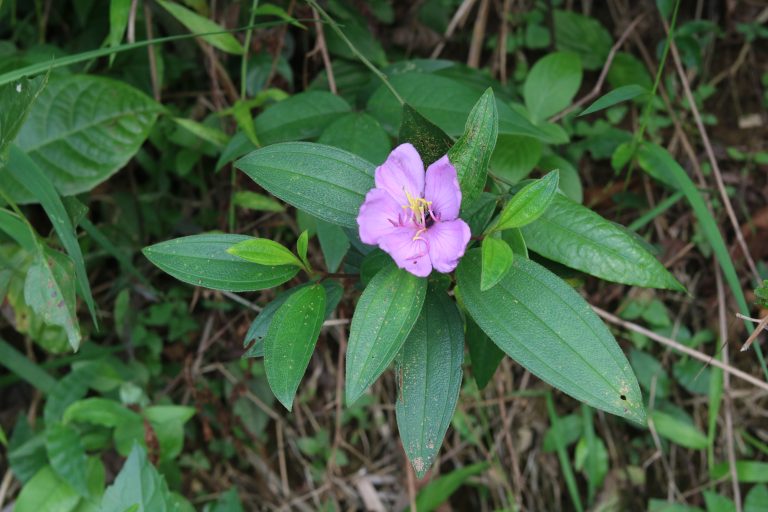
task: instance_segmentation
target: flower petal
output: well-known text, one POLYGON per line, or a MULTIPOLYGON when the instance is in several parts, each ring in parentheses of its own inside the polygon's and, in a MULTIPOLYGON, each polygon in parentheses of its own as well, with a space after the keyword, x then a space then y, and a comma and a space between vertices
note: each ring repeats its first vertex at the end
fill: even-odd
POLYGON ((426 173, 425 199, 432 202, 431 207, 432 211, 443 221, 451 221, 457 218, 459 214, 462 196, 457 176, 457 172, 454 166, 450 162, 447 155, 441 158, 429 166, 426 173))
POLYGON ((432 269, 427 244, 423 239, 413 240, 417 232, 415 228, 402 227, 395 229, 394 232, 381 238, 379 243, 379 247, 392 256, 398 267, 403 269, 419 277, 427 277, 430 273, 432 269))
POLYGON ((404 143, 394 149, 383 164, 376 168, 375 175, 375 187, 387 190, 394 199, 401 205, 409 205, 405 191, 415 198, 422 197, 424 190, 424 168, 423 163, 416 149, 409 143, 404 143))
POLYGON ((444 222, 439 222, 430 227, 422 236, 428 241, 429 250, 429 254, 432 266, 439 272, 446 273, 453 271, 456 267, 459 260, 464 254, 471 235, 469 226, 461 219, 444 222))
POLYGON ((359 235, 362 242, 371 245, 377 245, 382 237, 392 233, 396 228, 399 223, 399 216, 404 215, 402 207, 396 202, 386 190, 377 188, 370 190, 367 194, 364 202, 360 208, 357 220, 359 228, 359 235))

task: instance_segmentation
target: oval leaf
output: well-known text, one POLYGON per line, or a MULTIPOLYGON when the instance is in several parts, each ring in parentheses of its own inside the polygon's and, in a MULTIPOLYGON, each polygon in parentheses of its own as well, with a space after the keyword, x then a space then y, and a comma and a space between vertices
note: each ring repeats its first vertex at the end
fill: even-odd
POLYGON ((489 236, 484 238, 481 246, 482 258, 482 263, 481 282, 480 287, 481 291, 485 291, 496 285, 506 274, 512 265, 514 253, 508 244, 503 240, 495 238, 489 236))
POLYGON ((269 239, 261 238, 254 238, 245 240, 234 245, 227 250, 228 253, 248 261, 262 265, 292 265, 302 268, 303 264, 296 255, 279 243, 269 239))
POLYGON ((453 140, 440 128, 427 119, 408 104, 404 104, 402 108, 402 119, 398 135, 399 144, 409 142, 414 146, 421 157, 425 167, 430 165, 446 154, 453 144, 453 140))
POLYGON ((623 228, 605 219, 593 211, 558 194, 544 214, 535 222, 522 229, 525 240, 531 250, 549 259, 605 280, 631 285, 678 290, 685 290, 682 286, 646 248, 623 228))
MULTIPOLYGON (((162 107, 140 91, 122 82, 89 75, 54 76, 32 106, 30 113, 16 140, 16 144, 36 162, 62 195, 73 195, 90 190, 123 167, 144 142, 162 107)), ((36 200, 33 193, 23 187, 9 186, 8 173, 0 173, 0 183, 16 202, 30 202, 36 200)))
POLYGON ((338 96, 326 91, 306 91, 292 96, 269 107, 256 117, 254 121, 255 130, 262 144, 267 145, 282 142, 301 140, 318 137, 328 127, 330 123, 339 119, 340 114, 350 111, 350 106, 346 101, 338 96))
POLYGON ((345 394, 348 405, 355 402, 363 393, 384 371, 396 356, 414 325, 420 313, 426 295, 427 279, 421 279, 406 271, 398 268, 392 262, 375 275, 363 292, 353 316, 346 358, 346 377, 345 394))
POLYGON ((655 409, 650 415, 653 421, 654 426, 659 435, 678 445, 693 449, 706 449, 709 443, 706 435, 699 430, 692 424, 684 421, 674 416, 655 409))
POLYGON ((464 344, 463 322, 454 302, 442 291, 431 286, 420 315, 400 352, 398 368, 399 392, 396 407, 397 424, 405 451, 418 477, 422 477, 431 466, 439 450, 455 410, 461 385, 464 344))
POLYGON ((538 377, 575 398, 592 406, 645 425, 645 413, 638 383, 625 356, 608 330, 579 294, 557 277, 539 265, 524 258, 515 258, 511 269, 498 285, 485 292, 480 292, 481 257, 478 250, 472 250, 463 258, 458 268, 457 279, 463 301, 473 319, 502 350, 538 377))
POLYGON ((72 427, 58 423, 46 426, 45 435, 46 452, 52 468, 56 474, 82 496, 86 497, 90 494, 88 486, 86 471, 86 464, 87 460, 85 451, 80 442, 80 434, 72 427))
POLYGON ((264 358, 267 379, 272 390, 278 400, 290 411, 296 391, 305 372, 315 347, 325 314, 326 293, 322 285, 312 285, 301 289, 290 295, 286 301, 277 310, 271 322, 265 339, 264 358))
POLYGON ((280 199, 319 218, 334 224, 357 229, 357 214, 366 194, 374 185, 374 165, 344 150, 319 144, 296 142, 272 145, 252 152, 235 163, 236 167, 244 172, 261 186, 280 199))
POLYGON ((523 90, 524 102, 533 122, 539 122, 559 112, 568 106, 579 89, 582 77, 581 60, 577 54, 566 52, 556 52, 542 58, 533 65, 526 79, 523 90))
POLYGON ((355 112, 338 116, 322 133, 318 141, 320 143, 340 148, 348 151, 361 157, 370 162, 377 163, 385 160, 391 149, 391 143, 387 134, 376 119, 363 112, 355 112))
POLYGON ((207 34, 201 37, 212 46, 228 53, 235 54, 242 54, 244 50, 242 46, 232 34, 226 33, 224 28, 208 18, 204 17, 185 7, 176 3, 163 0, 158 0, 159 4, 191 32, 195 34, 207 34), (212 32, 223 32, 216 34, 210 34, 212 32))
POLYGON ((251 291, 271 288, 287 281, 296 275, 298 268, 289 265, 273 266, 264 266, 245 261, 228 253, 227 249, 237 243, 251 239, 244 235, 202 234, 178 238, 153 245, 144 249, 143 253, 148 259, 162 270, 183 282, 212 289, 230 291, 251 291))
POLYGON ((464 133, 453 146, 448 153, 449 159, 456 168, 458 176, 464 204, 471 204, 481 193, 485 185, 489 163, 495 147, 498 133, 498 115, 493 90, 489 87, 475 105, 470 113, 466 123, 464 133))
POLYGON ((526 185, 515 194, 507 203, 503 209, 492 231, 500 231, 512 228, 518 228, 531 223, 544 214, 557 193, 559 178, 559 174, 556 170, 550 172, 544 177, 526 185))
POLYGON ((610 107, 622 102, 644 95, 648 93, 647 89, 639 85, 632 84, 620 87, 604 95, 591 104, 589 107, 579 114, 579 116, 587 115, 610 107))

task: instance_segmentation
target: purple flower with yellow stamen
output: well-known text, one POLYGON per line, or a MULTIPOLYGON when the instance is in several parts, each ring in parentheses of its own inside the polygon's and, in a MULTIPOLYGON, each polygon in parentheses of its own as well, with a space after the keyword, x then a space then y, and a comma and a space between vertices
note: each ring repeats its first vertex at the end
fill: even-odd
POLYGON ((415 148, 408 142, 394 149, 383 164, 375 170, 375 187, 368 192, 357 217, 360 239, 366 244, 377 245, 391 256, 399 267, 419 277, 427 277, 433 268, 439 272, 446 273, 455 269, 459 260, 464 254, 471 235, 469 227, 464 221, 458 218, 462 197, 455 168, 446 155, 429 166, 425 175, 423 162, 415 148))

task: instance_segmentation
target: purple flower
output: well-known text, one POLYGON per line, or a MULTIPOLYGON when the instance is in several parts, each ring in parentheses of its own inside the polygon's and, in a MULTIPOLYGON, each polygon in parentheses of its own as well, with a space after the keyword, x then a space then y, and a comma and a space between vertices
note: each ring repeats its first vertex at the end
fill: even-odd
POLYGON ((439 272, 446 273, 455 269, 466 248, 471 236, 469 226, 459 218, 461 195, 456 170, 446 155, 429 166, 425 175, 423 162, 415 148, 408 142, 394 149, 383 164, 375 170, 375 187, 368 192, 357 218, 360 238, 364 243, 378 246, 392 256, 398 266, 420 277, 427 277, 433 268, 439 272))

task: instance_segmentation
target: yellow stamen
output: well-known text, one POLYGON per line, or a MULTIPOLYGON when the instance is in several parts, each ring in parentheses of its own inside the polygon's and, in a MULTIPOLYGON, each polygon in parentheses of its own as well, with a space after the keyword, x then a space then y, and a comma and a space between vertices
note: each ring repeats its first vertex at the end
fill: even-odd
MULTIPOLYGON (((402 209, 410 209, 413 213, 416 220, 420 225, 424 225, 428 213, 432 202, 422 198, 411 196, 407 190, 404 190, 409 205, 402 205, 402 209)), ((414 238, 415 241, 418 238, 414 238)))

